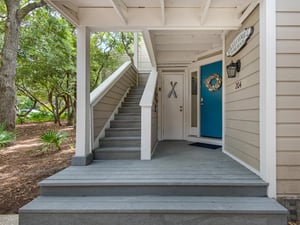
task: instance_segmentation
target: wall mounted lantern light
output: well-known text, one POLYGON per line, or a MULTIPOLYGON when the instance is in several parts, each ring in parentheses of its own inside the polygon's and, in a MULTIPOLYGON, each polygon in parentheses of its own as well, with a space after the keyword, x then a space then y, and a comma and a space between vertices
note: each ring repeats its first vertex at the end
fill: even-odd
POLYGON ((227 72, 228 78, 232 78, 236 77, 236 72, 240 72, 241 64, 240 60, 236 60, 238 61, 235 64, 233 61, 228 65, 227 66, 227 72))

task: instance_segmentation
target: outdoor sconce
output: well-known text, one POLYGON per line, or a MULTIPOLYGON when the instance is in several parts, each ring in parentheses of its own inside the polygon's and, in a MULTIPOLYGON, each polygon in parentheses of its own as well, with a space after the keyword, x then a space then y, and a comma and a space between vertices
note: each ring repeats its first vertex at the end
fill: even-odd
POLYGON ((240 72, 241 63, 240 60, 236 60, 238 61, 235 63, 232 61, 227 67, 227 72, 228 78, 232 78, 236 77, 236 72, 240 72))

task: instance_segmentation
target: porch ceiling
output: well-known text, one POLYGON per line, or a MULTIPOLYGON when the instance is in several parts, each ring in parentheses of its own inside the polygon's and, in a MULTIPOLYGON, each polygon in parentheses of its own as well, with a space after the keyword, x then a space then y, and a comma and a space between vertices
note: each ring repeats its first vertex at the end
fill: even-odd
POLYGON ((231 30, 238 29, 246 17, 250 14, 254 7, 258 4, 259 0, 44 0, 55 8, 72 23, 77 26, 85 26, 89 27, 91 31, 136 31, 143 32, 146 45, 153 65, 163 66, 168 65, 185 66, 196 60, 202 54, 213 49, 219 49, 222 45, 221 35, 224 30, 231 30))
POLYGON ((214 30, 216 31, 192 30, 176 30, 178 31, 170 30, 155 30, 150 32, 151 40, 153 45, 154 53, 157 65, 161 67, 164 66, 185 66, 197 60, 202 54, 206 54, 212 50, 221 50, 222 44, 222 31, 214 30))

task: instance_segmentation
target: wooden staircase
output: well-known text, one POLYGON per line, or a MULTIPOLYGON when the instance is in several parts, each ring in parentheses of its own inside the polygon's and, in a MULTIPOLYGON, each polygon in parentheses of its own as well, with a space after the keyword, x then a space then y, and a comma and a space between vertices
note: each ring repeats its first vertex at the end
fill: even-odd
POLYGON ((94 150, 94 160, 100 160, 104 159, 108 160, 123 159, 140 159, 141 143, 141 109, 139 105, 140 100, 142 96, 144 88, 142 85, 138 87, 133 87, 128 94, 125 99, 118 111, 118 114, 116 115, 114 120, 110 122, 110 128, 106 129, 105 134, 105 138, 100 139, 99 144, 100 147, 94 150))
POLYGON ((160 142, 153 160, 148 161, 136 160, 95 160, 91 165, 83 167, 72 166, 45 180, 40 183, 41 196, 19 210, 20 225, 169 225, 253 225, 287 225, 286 210, 274 200, 266 197, 268 184, 250 171, 219 151, 198 148, 190 145, 186 142, 160 142))

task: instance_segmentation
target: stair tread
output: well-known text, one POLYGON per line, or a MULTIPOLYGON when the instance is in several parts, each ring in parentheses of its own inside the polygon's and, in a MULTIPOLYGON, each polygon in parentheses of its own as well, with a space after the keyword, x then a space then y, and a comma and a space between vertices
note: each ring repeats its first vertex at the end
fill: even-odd
POLYGON ((136 119, 130 118, 131 119, 125 118, 121 118, 113 120, 110 122, 116 123, 114 122, 118 123, 119 122, 124 123, 127 122, 125 123, 132 122, 141 122, 141 119, 137 118, 136 119))
POLYGON ((142 149, 139 147, 104 147, 102 148, 98 148, 94 150, 95 152, 100 151, 112 151, 110 152, 117 151, 117 152, 122 151, 126 152, 129 151, 139 151, 142 149))
POLYGON ((135 127, 131 128, 132 127, 126 128, 121 128, 123 127, 119 128, 108 128, 105 130, 110 131, 128 131, 126 130, 131 131, 139 131, 142 129, 140 128, 133 128, 135 127))
POLYGON ((41 196, 20 209, 20 213, 46 213, 55 212, 64 213, 68 212, 73 213, 83 212, 98 213, 222 213, 261 214, 279 214, 286 215, 287 211, 286 209, 274 200, 264 197, 204 197, 169 196, 93 196, 77 197, 73 196, 69 197, 41 196))
POLYGON ((133 136, 125 137, 121 136, 123 137, 105 137, 102 139, 99 140, 141 140, 141 137, 139 136, 133 136))

